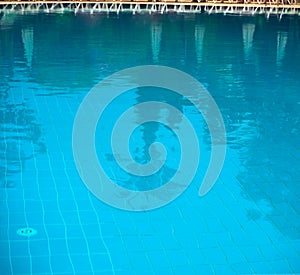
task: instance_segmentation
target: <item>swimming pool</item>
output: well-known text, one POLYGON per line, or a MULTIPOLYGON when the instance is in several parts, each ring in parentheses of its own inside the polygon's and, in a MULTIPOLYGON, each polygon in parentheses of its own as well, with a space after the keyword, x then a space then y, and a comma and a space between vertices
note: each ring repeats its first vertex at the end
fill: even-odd
MULTIPOLYGON (((0 23, 0 121, 1 125, 0 160, 0 274, 179 274, 292 273, 300 272, 300 171, 299 167, 300 153, 299 136, 300 124, 300 18, 286 16, 280 21, 275 17, 266 18, 261 15, 250 17, 196 14, 134 15, 53 13, 23 14, 3 14, 0 23), (152 122, 134 131, 131 150, 138 161, 143 162, 150 160, 146 150, 149 145, 158 140, 170 148, 164 173, 146 179, 129 176, 118 168, 109 147, 109 135, 115 120, 120 113, 137 103, 155 100, 173 105, 189 118, 197 132, 201 150, 199 167, 195 177, 185 192, 175 200, 161 208, 142 212, 124 211, 107 205, 99 200, 86 188, 77 171, 72 153, 72 134, 74 119, 81 102, 87 94, 100 80, 122 69, 149 64, 169 66, 184 71, 199 80, 213 97, 222 113, 227 135, 227 152, 223 169, 216 184, 206 196, 198 197, 198 190, 209 161, 210 151, 210 135, 203 118, 187 100, 162 89, 144 88, 130 90, 112 103, 104 114, 96 133, 96 146, 99 159, 104 165, 109 176, 120 185, 133 190, 149 190, 161 185, 174 174, 180 157, 179 142, 170 130, 152 122)), ((170 122, 176 125, 181 117, 169 117, 170 122)), ((143 117, 143 110, 136 116, 143 117)))

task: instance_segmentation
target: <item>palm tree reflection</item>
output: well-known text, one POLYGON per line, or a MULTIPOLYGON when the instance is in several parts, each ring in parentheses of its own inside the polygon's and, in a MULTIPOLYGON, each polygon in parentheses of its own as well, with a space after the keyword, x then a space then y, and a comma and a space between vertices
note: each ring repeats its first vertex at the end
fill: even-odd
POLYGON ((42 133, 41 132, 40 126, 37 122, 34 111, 27 106, 25 102, 15 103, 9 100, 9 90, 1 91, 0 106, 0 119, 1 117, 0 126, 1 137, 0 144, 0 172, 1 186, 6 188, 11 187, 15 187, 19 182, 19 180, 14 180, 14 176, 23 170, 26 160, 33 158, 36 153, 45 153, 45 146, 41 140, 42 133))

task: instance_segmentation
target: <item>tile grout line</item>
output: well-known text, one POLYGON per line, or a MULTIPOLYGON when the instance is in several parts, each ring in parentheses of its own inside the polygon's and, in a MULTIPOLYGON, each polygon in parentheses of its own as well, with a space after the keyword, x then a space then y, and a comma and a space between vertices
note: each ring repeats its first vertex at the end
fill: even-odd
MULTIPOLYGON (((76 209, 77 216, 79 221, 79 225, 84 238, 87 249, 88 256, 90 267, 91 265, 92 274, 94 274, 94 270, 92 261, 90 256, 90 252, 89 245, 87 239, 86 234, 82 225, 82 221, 80 216, 79 211, 78 203, 77 203, 73 188, 72 187, 69 176, 67 172, 67 169, 65 160, 62 148, 61 147, 59 140, 59 137, 55 128, 54 130, 56 135, 56 138, 59 149, 64 166, 63 168, 64 170, 65 175, 66 175, 69 187, 72 194, 72 195, 76 209)), ((56 97, 55 100, 58 105, 57 99, 56 97)))
MULTIPOLYGON (((59 215, 61 218, 64 225, 64 232, 65 238, 64 238, 66 245, 66 249, 68 254, 68 258, 70 262, 73 274, 75 275, 76 273, 70 254, 70 250, 68 244, 68 239, 67 226, 60 207, 59 200, 59 195, 57 187, 57 182, 53 173, 53 171, 49 154, 47 152, 47 156, 49 167, 50 173, 53 181, 56 194, 56 203, 58 208, 59 214, 59 215)), ((47 112, 50 114, 48 105, 46 100, 47 112)))
MULTIPOLYGON (((12 254, 11 256, 11 244, 9 231, 10 227, 9 228, 10 222, 10 216, 8 200, 9 196, 8 194, 7 179, 7 170, 8 169, 4 169, 4 175, 5 183, 4 181, 5 197, 7 199, 5 199, 7 211, 7 227, 8 249, 8 253, 10 269, 11 274, 13 275, 12 254)), ((4 139, 4 153, 5 167, 7 168, 7 142, 5 137, 4 139)), ((5 118, 6 118, 5 111, 4 113, 5 118)), ((5 119, 4 120, 5 122, 5 119)))
MULTIPOLYGON (((47 239, 48 249, 49 256, 48 254, 49 262, 49 266, 51 274, 54 274, 51 263, 51 258, 52 258, 50 242, 48 231, 45 222, 45 207, 40 190, 39 173, 36 157, 34 156, 35 173, 36 179, 37 188, 38 196, 40 200, 42 208, 43 216, 42 214, 43 226, 47 239)), ((33 97, 35 105, 37 110, 39 110, 39 108, 35 97, 33 93, 33 97)), ((31 142, 32 152, 34 152, 34 148, 32 143, 31 142)))
MULTIPOLYGON (((99 218, 98 213, 95 208, 93 201, 91 199, 91 193, 92 192, 88 191, 88 195, 90 203, 95 214, 97 219, 98 228, 100 233, 100 237, 103 244, 107 253, 111 266, 112 270, 112 274, 115 275, 115 270, 113 262, 111 256, 110 252, 106 243, 103 236, 102 232, 102 228, 100 223, 100 219, 99 218)), ((73 113, 70 107, 69 102, 66 103, 68 104, 66 104, 71 114, 72 114, 74 118, 76 114, 73 113)), ((65 169, 65 172, 67 176, 68 180, 69 180, 68 172, 65 169)), ((66 169, 66 168, 65 161, 64 157, 63 156, 63 161, 66 169)))
POLYGON ((102 228, 101 226, 99 217, 97 212, 94 206, 94 204, 91 200, 91 194, 89 190, 88 192, 89 200, 94 211, 97 219, 98 228, 100 233, 100 238, 104 246, 111 265, 112 273, 113 275, 117 274, 115 272, 115 268, 112 259, 111 254, 105 241, 102 232, 102 228))
MULTIPOLYGON (((26 228, 29 228, 29 225, 26 212, 26 204, 25 191, 23 179, 23 170, 21 154, 21 148, 20 133, 18 129, 18 117, 16 114, 15 119, 15 128, 18 138, 18 156, 20 164, 20 183, 22 191, 23 199, 24 218, 25 220, 26 228)), ((30 246, 30 237, 27 237, 27 245, 29 257, 30 273, 31 275, 32 273, 32 258, 30 246)), ((23 86, 21 90, 22 95, 22 99, 24 98, 23 93, 23 86)), ((14 103, 16 102, 14 97, 13 95, 14 103)))

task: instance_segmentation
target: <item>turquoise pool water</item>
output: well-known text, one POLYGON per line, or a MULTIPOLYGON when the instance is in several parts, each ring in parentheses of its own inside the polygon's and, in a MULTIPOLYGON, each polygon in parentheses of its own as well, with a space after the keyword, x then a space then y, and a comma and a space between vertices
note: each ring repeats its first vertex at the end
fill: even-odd
MULTIPOLYGON (((300 273, 300 139, 300 17, 283 17, 281 21, 274 17, 267 19, 263 16, 179 15, 79 14, 2 14, 0 21, 0 217, 0 274, 215 274, 300 273), (223 116, 227 135, 227 155, 221 175, 212 190, 204 198, 197 195, 210 155, 210 136, 205 122, 189 101, 166 90, 150 88, 132 90, 110 104, 97 128, 96 145, 98 156, 108 175, 120 185, 135 190, 149 190, 160 186, 175 173, 180 155, 179 142, 169 129, 155 123, 145 125, 134 132, 130 145, 134 158, 141 163, 148 162, 147 147, 155 141, 162 141, 169 149, 167 162, 161 173, 145 178, 132 177, 117 167, 109 146, 109 135, 115 119, 126 109, 139 102, 156 100, 173 105, 189 118, 197 132, 201 149, 201 160, 196 176, 186 191, 169 205, 147 212, 123 211, 104 204, 88 191, 76 170, 72 150, 72 128, 77 109, 85 96, 99 81, 117 71, 133 66, 150 64, 163 65, 176 68, 188 73, 200 81, 213 96, 223 116)), ((175 125, 182 118, 170 116, 169 121, 175 125)), ((144 109, 136 116, 142 117, 144 109)))

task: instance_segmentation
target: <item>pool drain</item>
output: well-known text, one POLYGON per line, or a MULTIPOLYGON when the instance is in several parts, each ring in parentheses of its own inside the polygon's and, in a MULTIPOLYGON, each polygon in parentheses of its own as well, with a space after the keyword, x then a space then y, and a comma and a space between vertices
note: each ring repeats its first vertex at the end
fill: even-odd
POLYGON ((21 236, 29 237, 34 235, 38 233, 37 232, 35 229, 31 228, 21 228, 17 230, 17 234, 21 236))

